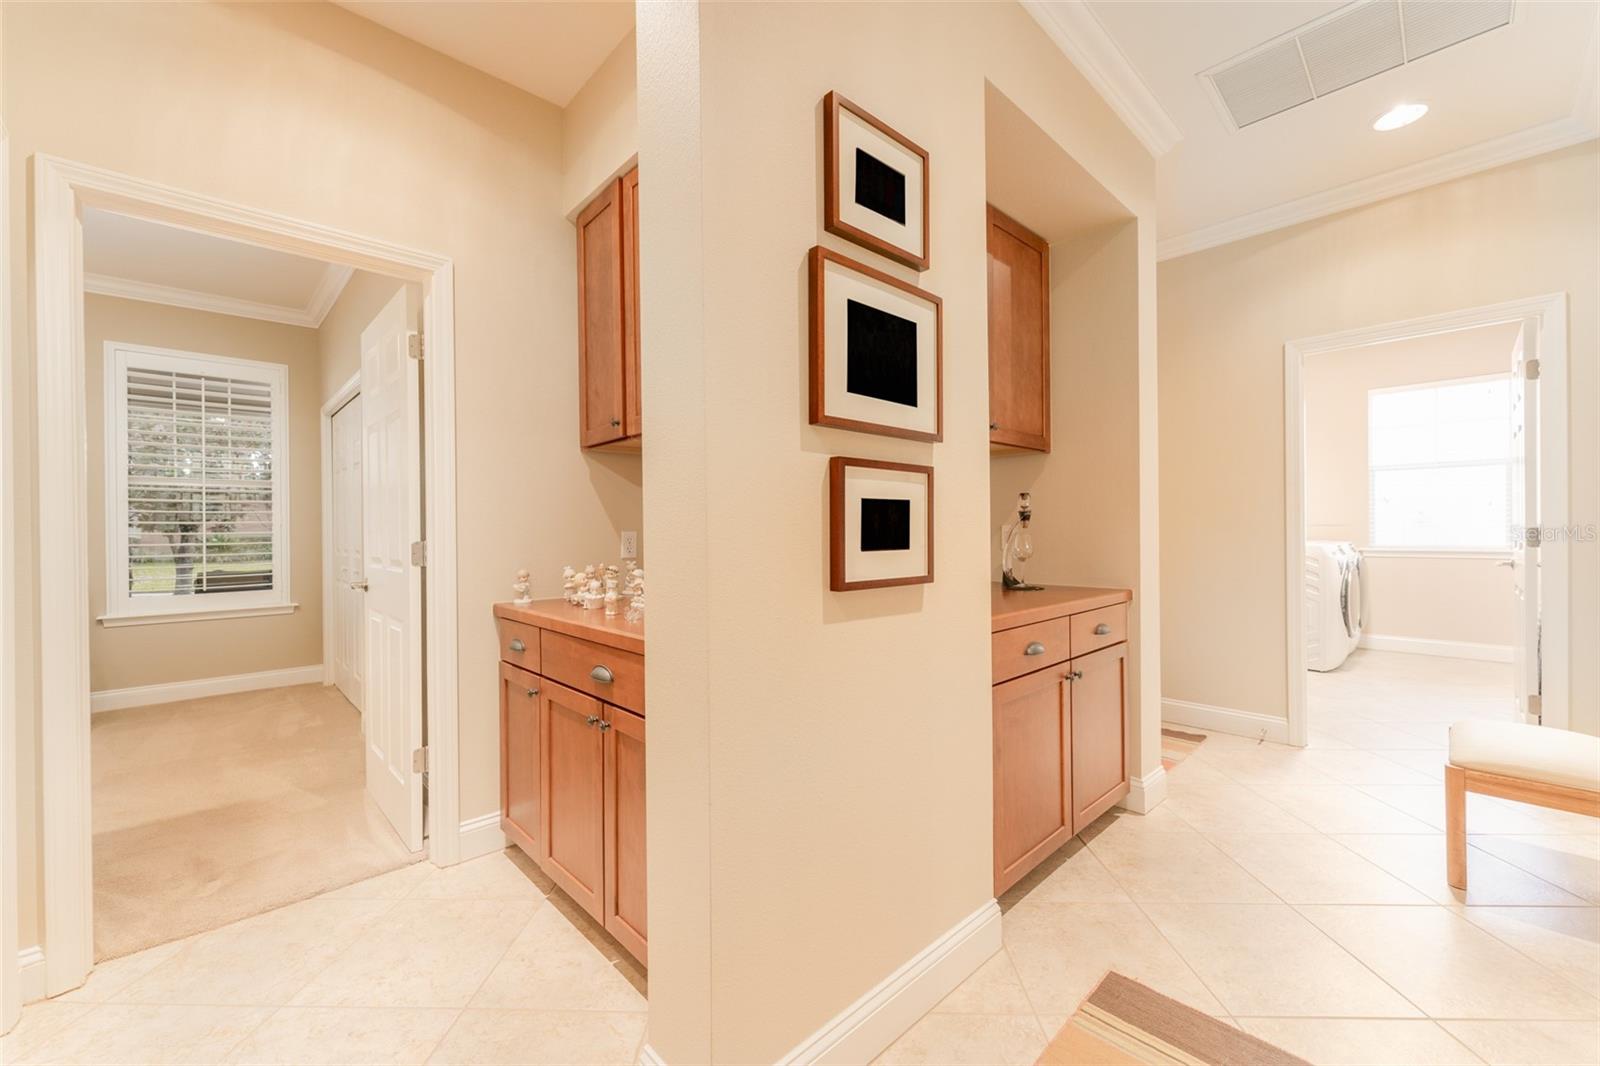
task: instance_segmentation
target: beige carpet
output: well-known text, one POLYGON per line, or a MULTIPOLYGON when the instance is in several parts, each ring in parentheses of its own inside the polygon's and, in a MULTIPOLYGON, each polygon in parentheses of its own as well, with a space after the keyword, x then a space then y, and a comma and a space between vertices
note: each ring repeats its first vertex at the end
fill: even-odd
POLYGON ((416 861, 365 793, 360 715, 334 687, 307 685, 101 713, 92 718, 93 770, 95 956, 101 961, 200 932, 416 861))

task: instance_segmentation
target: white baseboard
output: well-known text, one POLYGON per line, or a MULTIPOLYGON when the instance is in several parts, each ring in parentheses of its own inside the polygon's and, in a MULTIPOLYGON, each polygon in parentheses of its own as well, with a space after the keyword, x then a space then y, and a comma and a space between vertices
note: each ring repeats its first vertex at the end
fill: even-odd
POLYGON ((1168 780, 1164 765, 1158 764, 1154 769, 1142 777, 1130 778, 1130 792, 1121 802, 1119 806, 1139 814, 1147 813, 1164 801, 1167 795, 1168 780))
POLYGON ((459 854, 460 862, 503 850, 508 843, 500 827, 500 812, 493 812, 460 822, 459 830, 460 835, 459 854))
POLYGON ((36 945, 18 950, 18 975, 20 990, 20 1002, 27 1004, 46 998, 47 990, 44 952, 40 946, 36 945))
POLYGON ((666 1066, 666 1062, 647 1041, 640 1049, 638 1059, 639 1066, 666 1066))
POLYGON ((1180 700, 1162 699, 1162 722, 1193 727, 1213 732, 1225 733, 1284 744, 1288 743, 1288 723, 1286 718, 1180 700))
POLYGON ((781 1064, 825 1064, 870 1062, 1002 947, 1001 916, 997 901, 991 899, 951 928, 777 1061, 781 1064))
POLYGON ((324 675, 323 664, 217 677, 164 684, 98 691, 91 694, 91 713, 166 703, 234 693, 322 682, 324 675))
POLYGON ((1368 634, 1360 638, 1359 647, 1373 650, 1408 653, 1462 659, 1498 662, 1514 662, 1513 651, 1511 645, 1502 645, 1368 634))

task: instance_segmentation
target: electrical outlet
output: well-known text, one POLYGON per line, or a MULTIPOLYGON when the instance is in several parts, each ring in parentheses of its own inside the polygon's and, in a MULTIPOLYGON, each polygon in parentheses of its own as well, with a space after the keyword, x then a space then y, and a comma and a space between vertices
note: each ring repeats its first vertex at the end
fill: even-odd
POLYGON ((626 559, 633 559, 638 557, 638 535, 636 531, 623 531, 621 535, 620 556, 626 559))

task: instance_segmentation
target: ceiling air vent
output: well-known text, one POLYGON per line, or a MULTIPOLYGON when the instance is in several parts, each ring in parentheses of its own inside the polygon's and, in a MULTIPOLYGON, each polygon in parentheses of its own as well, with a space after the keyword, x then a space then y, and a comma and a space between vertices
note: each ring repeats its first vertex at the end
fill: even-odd
POLYGON ((1241 128, 1512 22, 1515 0, 1359 0, 1201 73, 1233 126, 1241 128))

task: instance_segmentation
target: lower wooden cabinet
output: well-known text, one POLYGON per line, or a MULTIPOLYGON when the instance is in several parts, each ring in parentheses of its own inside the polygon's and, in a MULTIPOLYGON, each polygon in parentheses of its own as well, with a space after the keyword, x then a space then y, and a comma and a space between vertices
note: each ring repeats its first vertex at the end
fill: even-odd
POLYGON ((1074 834, 1071 805, 1071 745, 1070 682, 1063 668, 1042 670, 993 687, 994 811, 995 880, 997 894, 1014 883, 1074 834))
POLYGON ((646 775, 645 746, 645 719, 624 709, 607 706, 604 737, 605 841, 605 885, 603 921, 605 928, 642 963, 647 963, 646 853, 645 789, 646 775))
POLYGON ((602 702, 546 679, 543 684, 541 700, 542 735, 541 770, 545 823, 540 860, 545 872, 592 916, 601 920, 604 885, 604 741, 598 725, 602 719, 602 702))
POLYGON ((1071 660, 1071 784, 1073 833, 1079 833, 1128 794, 1126 743, 1127 645, 1123 643, 1071 660))
POLYGON ((537 857, 543 833, 541 811, 542 807, 540 715, 541 677, 503 661, 500 665, 500 702, 502 749, 501 772, 502 830, 509 839, 531 855, 537 857))

